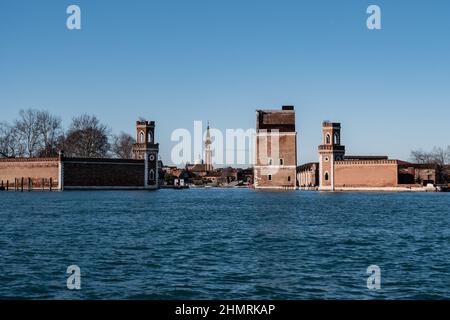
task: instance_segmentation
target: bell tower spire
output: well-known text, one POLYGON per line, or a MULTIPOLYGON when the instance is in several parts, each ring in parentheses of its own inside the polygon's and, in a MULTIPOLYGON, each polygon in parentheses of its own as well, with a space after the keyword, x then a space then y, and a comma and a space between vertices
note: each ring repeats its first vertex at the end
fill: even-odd
POLYGON ((211 146, 212 142, 211 139, 209 122, 208 120, 207 127, 205 143, 205 159, 206 171, 211 171, 213 170, 212 161, 212 155, 211 146))

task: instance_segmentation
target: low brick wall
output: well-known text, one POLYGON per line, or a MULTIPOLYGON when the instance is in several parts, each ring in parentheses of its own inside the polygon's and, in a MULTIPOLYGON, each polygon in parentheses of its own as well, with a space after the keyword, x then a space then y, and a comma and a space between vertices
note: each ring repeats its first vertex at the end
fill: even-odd
POLYGON ((397 187, 398 183, 398 162, 395 160, 375 160, 365 161, 351 160, 349 161, 336 161, 334 169, 334 182, 335 188, 346 187, 366 187, 370 188, 385 187, 397 187))
POLYGON ((66 158, 63 159, 64 185, 64 189, 114 189, 118 188, 131 189, 138 189, 144 187, 144 160, 101 159, 66 158))
POLYGON ((58 188, 59 164, 59 158, 9 158, 7 159, 0 159, 0 187, 2 184, 5 189, 13 190, 16 189, 32 190, 39 189, 54 189, 58 188))

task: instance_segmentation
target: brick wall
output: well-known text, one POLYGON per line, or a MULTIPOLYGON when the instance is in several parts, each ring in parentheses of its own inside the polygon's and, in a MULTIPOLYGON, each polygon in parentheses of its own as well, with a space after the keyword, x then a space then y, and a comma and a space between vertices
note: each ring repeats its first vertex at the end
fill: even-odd
POLYGON ((295 133, 283 134, 285 133, 280 133, 277 139, 270 136, 257 136, 256 142, 257 144, 257 152, 256 165, 261 166, 268 165, 269 159, 270 157, 272 160, 272 165, 280 165, 280 159, 283 159, 283 165, 296 166, 296 137, 295 133), (274 143, 278 143, 278 146, 272 148, 272 139, 275 139, 274 143))
POLYGON ((280 133, 278 137, 277 136, 278 150, 272 147, 272 137, 257 136, 256 140, 257 146, 257 154, 255 172, 255 188, 286 188, 288 189, 296 187, 296 137, 295 133, 280 133), (272 165, 269 165, 269 158, 272 162, 272 165), (269 180, 269 175, 271 175, 271 180, 269 180), (280 159, 282 159, 282 163, 281 165, 280 159))
POLYGON ((278 168, 272 168, 268 169, 266 168, 262 169, 258 167, 255 172, 258 178, 257 184, 257 188, 290 189, 296 188, 296 168, 286 168, 280 167, 278 168), (272 179, 269 181, 269 173, 272 179))
POLYGON ((9 188, 14 189, 16 181, 18 189, 22 187, 22 180, 24 189, 42 189, 43 186, 46 190, 50 188, 50 181, 52 184, 52 188, 57 188, 58 184, 59 168, 58 169, 59 162, 59 158, 35 158, 27 159, 20 158, 16 159, 0 159, 0 181, 6 189, 7 182, 9 182, 9 188))
POLYGON ((144 160, 129 160, 107 159, 92 159, 66 158, 63 160, 64 168, 64 188, 67 189, 80 187, 81 188, 97 187, 104 188, 118 188, 122 187, 127 188, 142 188, 144 185, 144 160))
POLYGON ((396 187, 398 184, 398 163, 394 160, 381 160, 379 161, 336 161, 334 169, 334 181, 335 187, 396 187))

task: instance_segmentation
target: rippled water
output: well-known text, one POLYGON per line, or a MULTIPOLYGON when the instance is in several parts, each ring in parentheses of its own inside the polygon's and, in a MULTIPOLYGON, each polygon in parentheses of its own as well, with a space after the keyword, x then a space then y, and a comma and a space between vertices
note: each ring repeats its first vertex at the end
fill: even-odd
POLYGON ((257 192, 245 189, 193 189, 189 190, 162 190, 155 192, 126 192, 0 193, 1 208, 0 221, 0 298, 79 299, 394 299, 417 299, 450 298, 450 193, 391 194, 294 192, 284 193, 257 192), (66 267, 73 264, 81 268, 81 291, 71 291, 66 288, 66 267), (369 291, 366 286, 368 265, 380 265, 382 276, 381 290, 369 291))

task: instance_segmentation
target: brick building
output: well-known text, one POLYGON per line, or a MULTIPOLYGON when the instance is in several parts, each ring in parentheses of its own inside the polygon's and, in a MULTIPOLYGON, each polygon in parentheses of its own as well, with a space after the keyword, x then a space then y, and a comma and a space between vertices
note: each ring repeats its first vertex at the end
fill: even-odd
POLYGON ((254 169, 254 187, 257 189, 283 189, 287 190, 296 189, 296 178, 297 156, 296 144, 297 135, 295 125, 295 112, 293 106, 283 106, 281 110, 257 110, 256 115, 256 159, 254 169))
POLYGON ((29 190, 80 190, 91 189, 95 190, 110 189, 158 189, 158 157, 159 145, 154 143, 155 122, 137 121, 137 141, 134 148, 135 159, 86 158, 79 158, 67 157, 61 152, 59 157, 51 158, 12 158, 0 159, 0 185, 6 190, 24 191, 29 190))
POLYGON ((325 121, 322 126, 323 136, 322 144, 319 147, 319 190, 328 191, 364 190, 369 191, 405 191, 410 190, 423 191, 425 187, 436 183, 436 174, 435 169, 429 165, 415 165, 404 161, 388 159, 388 156, 345 156, 345 147, 341 143, 341 124, 325 121), (410 175, 409 179, 405 179, 405 175, 410 175))

